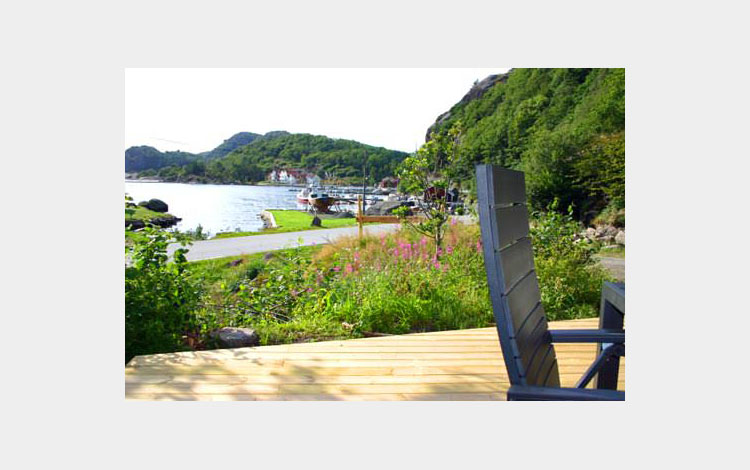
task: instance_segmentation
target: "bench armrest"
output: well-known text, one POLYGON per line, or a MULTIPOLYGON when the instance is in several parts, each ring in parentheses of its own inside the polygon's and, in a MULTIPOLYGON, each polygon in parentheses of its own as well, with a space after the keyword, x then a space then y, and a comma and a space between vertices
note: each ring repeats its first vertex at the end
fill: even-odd
POLYGON ((552 343, 625 343, 625 330, 599 329, 582 329, 580 330, 549 330, 552 343))

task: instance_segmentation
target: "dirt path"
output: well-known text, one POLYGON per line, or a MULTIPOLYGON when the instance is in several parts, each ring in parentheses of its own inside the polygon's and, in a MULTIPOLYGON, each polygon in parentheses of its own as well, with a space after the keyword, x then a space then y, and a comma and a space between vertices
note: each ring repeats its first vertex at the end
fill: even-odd
POLYGON ((600 256, 599 259, 602 266, 606 269, 619 281, 625 281, 625 258, 620 258, 606 257, 600 256))

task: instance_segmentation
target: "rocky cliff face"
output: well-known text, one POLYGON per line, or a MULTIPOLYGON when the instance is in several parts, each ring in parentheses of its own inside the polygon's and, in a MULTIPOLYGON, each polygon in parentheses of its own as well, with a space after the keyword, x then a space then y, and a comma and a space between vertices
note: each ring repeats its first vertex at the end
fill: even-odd
POLYGON ((439 116, 433 124, 428 128, 425 140, 429 142, 431 133, 445 121, 451 117, 451 111, 457 106, 464 105, 471 101, 479 98, 488 90, 497 83, 503 83, 507 80, 508 76, 512 71, 512 69, 507 72, 508 73, 491 75, 480 81, 474 84, 467 94, 463 96, 461 100, 452 107, 451 110, 447 111, 439 116))

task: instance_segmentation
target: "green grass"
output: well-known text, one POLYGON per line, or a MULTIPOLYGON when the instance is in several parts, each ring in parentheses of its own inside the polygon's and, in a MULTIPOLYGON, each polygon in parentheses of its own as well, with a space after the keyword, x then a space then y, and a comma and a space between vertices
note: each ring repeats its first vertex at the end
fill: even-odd
POLYGON ((607 246, 603 247, 599 250, 598 255, 602 257, 625 258, 625 247, 620 245, 615 245, 613 246, 607 246))
POLYGON ((138 220, 149 221, 156 218, 167 217, 172 216, 167 213, 162 213, 153 211, 141 206, 136 206, 138 207, 132 208, 135 211, 129 215, 126 211, 125 216, 125 220, 138 220))
POLYGON ((321 217, 322 225, 319 227, 310 226, 314 216, 308 213, 295 210, 269 210, 268 212, 272 213, 277 223, 277 227, 265 229, 261 231, 249 232, 227 232, 217 234, 214 238, 229 238, 246 236, 265 235, 269 234, 321 229, 326 229, 356 226, 357 222, 355 218, 341 218, 341 219, 321 217))
MULTIPOLYGON (((125 217, 125 221, 139 220, 147 222, 157 218, 172 217, 170 213, 164 213, 156 212, 141 206, 138 206, 130 208, 126 208, 125 217), (127 211, 133 211, 130 215, 127 211)), ((126 245, 130 245, 139 240, 144 240, 145 236, 136 231, 129 230, 125 230, 125 241, 126 245)))

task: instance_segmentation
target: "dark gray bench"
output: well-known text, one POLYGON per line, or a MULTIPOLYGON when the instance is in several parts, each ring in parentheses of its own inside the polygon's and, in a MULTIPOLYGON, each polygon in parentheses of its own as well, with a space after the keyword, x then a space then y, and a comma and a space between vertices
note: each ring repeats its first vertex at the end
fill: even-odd
POLYGON ((625 333, 623 329, 574 330, 549 330, 541 299, 537 277, 535 273, 526 202, 524 173, 488 165, 478 165, 476 169, 479 216, 488 284, 501 347, 511 386, 508 392, 508 400, 625 400, 624 392, 611 389, 588 389, 584 388, 610 360, 625 355, 625 333), (592 343, 607 344, 578 382, 574 388, 561 388, 554 345, 561 342, 592 343))

